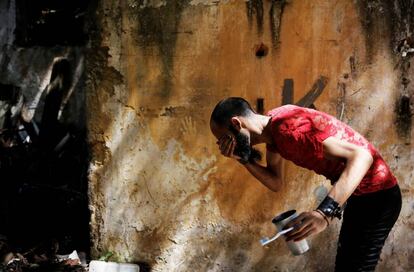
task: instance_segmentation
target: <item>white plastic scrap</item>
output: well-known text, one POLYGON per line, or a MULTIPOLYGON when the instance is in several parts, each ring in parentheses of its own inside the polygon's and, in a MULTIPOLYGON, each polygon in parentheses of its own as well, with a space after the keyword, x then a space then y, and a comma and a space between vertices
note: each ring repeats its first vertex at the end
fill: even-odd
POLYGON ((56 256, 59 261, 70 260, 78 260, 79 264, 81 264, 81 263, 80 259, 76 250, 74 250, 71 254, 65 255, 56 255, 56 256))

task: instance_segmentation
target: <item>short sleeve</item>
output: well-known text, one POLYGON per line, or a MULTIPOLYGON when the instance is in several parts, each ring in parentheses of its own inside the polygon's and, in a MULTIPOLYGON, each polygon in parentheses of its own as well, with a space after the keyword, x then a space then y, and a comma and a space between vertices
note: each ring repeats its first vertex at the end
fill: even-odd
POLYGON ((324 156, 323 145, 323 141, 332 135, 327 131, 313 131, 315 132, 311 133, 311 139, 312 143, 315 147, 315 154, 317 158, 323 158, 324 156))
MULTIPOLYGON (((319 159, 323 159, 323 141, 327 138, 332 135, 329 123, 325 123, 322 125, 316 124, 312 115, 313 114, 299 114, 282 120, 277 127, 277 137, 276 141, 287 157, 291 158, 299 162, 309 159, 309 157, 315 157, 319 159)), ((315 120, 321 119, 319 117, 315 120)))
POLYGON ((335 119, 327 115, 317 112, 319 113, 310 114, 308 118, 310 119, 313 127, 311 135, 312 140, 317 147, 317 157, 323 158, 323 141, 327 139, 328 137, 333 136, 338 132, 334 123, 335 119))

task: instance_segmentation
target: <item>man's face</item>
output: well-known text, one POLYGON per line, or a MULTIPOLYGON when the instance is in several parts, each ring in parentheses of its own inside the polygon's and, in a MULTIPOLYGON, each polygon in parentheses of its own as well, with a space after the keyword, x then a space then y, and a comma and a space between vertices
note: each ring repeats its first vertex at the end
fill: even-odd
POLYGON ((250 144, 250 140, 248 136, 237 130, 232 127, 229 127, 229 131, 231 132, 234 137, 236 141, 236 145, 233 154, 241 158, 241 160, 248 161, 252 153, 252 148, 250 144))
POLYGON ((252 148, 248 132, 241 130, 240 131, 231 126, 227 128, 220 127, 213 123, 210 125, 213 133, 217 139, 222 139, 220 138, 225 137, 228 135, 234 138, 236 142, 235 150, 234 150, 233 154, 241 158, 241 160, 248 161, 252 159, 256 160, 260 160, 261 156, 260 152, 253 148, 252 148))

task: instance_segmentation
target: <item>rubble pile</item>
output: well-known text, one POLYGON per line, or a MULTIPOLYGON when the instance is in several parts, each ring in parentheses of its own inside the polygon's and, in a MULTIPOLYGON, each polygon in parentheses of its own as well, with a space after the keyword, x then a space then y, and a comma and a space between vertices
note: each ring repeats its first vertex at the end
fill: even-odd
POLYGON ((71 254, 65 255, 58 255, 59 244, 55 241, 50 241, 37 246, 23 253, 16 252, 8 245, 7 241, 4 237, 0 242, 0 272, 24 272, 28 271, 33 272, 80 272, 87 271, 86 259, 85 258, 86 254, 82 252, 78 254, 75 250, 71 254))

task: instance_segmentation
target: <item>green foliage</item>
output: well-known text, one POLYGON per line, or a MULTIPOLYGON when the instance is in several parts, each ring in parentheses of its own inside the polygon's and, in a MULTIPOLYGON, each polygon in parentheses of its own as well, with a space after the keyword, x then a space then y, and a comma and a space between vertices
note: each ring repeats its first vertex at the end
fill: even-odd
POLYGON ((110 258, 113 257, 114 253, 110 251, 107 252, 98 259, 100 261, 105 261, 105 262, 109 261, 110 258))

